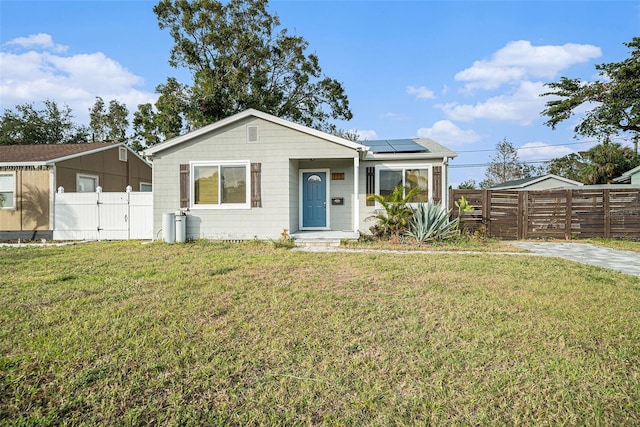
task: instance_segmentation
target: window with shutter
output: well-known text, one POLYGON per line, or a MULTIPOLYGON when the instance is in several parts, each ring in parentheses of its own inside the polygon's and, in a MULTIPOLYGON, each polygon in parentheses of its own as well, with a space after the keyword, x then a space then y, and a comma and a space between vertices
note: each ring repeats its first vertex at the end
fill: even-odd
POLYGON ((189 173, 187 183, 184 190, 189 195, 186 201, 190 209, 247 209, 251 207, 251 169, 249 160, 225 160, 223 161, 194 161, 189 164, 189 173))
POLYGON ((375 185, 375 194, 385 197, 391 194, 396 187, 400 186, 404 188, 403 196, 409 191, 413 189, 419 190, 414 196, 409 199, 409 204, 424 203, 433 199, 433 189, 430 181, 432 176, 433 168, 430 164, 393 164, 392 163, 375 166, 375 177, 373 181, 375 185))

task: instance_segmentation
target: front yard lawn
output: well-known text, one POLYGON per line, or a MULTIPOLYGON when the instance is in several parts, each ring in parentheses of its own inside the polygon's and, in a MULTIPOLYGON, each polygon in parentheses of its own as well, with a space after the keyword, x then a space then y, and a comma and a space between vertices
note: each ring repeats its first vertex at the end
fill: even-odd
POLYGON ((240 244, 199 242, 176 245, 102 242, 62 247, 0 248, 0 425, 378 425, 640 425, 640 279, 619 273, 561 260, 523 255, 473 254, 305 253, 276 248, 270 243, 250 242, 240 244))

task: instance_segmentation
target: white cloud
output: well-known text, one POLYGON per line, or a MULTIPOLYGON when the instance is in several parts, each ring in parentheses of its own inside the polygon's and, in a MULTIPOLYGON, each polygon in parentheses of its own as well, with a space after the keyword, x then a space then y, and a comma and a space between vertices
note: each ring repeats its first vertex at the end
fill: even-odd
POLYGON ((57 52, 64 52, 68 50, 68 46, 53 43, 52 37, 48 34, 40 33, 38 34, 30 35, 26 37, 18 37, 3 44, 6 46, 16 46, 27 49, 34 48, 40 48, 57 52))
MULTIPOLYGON (((142 78, 130 72, 116 61, 107 57, 101 52, 85 54, 67 55, 35 50, 19 53, 0 52, 0 108, 7 109, 26 103, 37 104, 45 100, 50 99, 61 105, 66 103, 71 109, 76 121, 86 125, 89 121, 88 112, 98 95, 108 102, 113 99, 125 104, 132 114, 136 109, 138 104, 155 101, 158 95, 136 89, 144 83, 142 78)), ((10 44, 28 47, 56 46, 47 34, 11 40, 10 44)))
POLYGON ((564 156, 575 151, 566 146, 554 146, 538 141, 525 144, 518 149, 518 156, 521 161, 535 161, 548 160, 564 156))
POLYGON ((544 83, 538 82, 522 81, 514 93, 492 97, 483 102, 479 102, 474 105, 466 104, 460 104, 456 102, 438 105, 436 106, 443 110, 448 118, 452 120, 463 121, 468 121, 478 119, 487 119, 503 121, 513 121, 525 125, 531 124, 532 121, 539 117, 540 113, 544 108, 546 100, 539 95, 545 91, 544 83))
POLYGON ((406 90, 409 95, 412 95, 419 99, 434 99, 435 95, 433 91, 424 86, 416 87, 412 86, 408 86, 406 90))
POLYGON ((482 137, 472 130, 463 130, 449 120, 441 120, 433 124, 432 128, 420 128, 417 133, 419 137, 432 139, 439 143, 446 145, 459 145, 478 141, 482 137))
POLYGON ((544 46, 532 46, 530 41, 520 40, 510 42, 504 47, 495 52, 489 60, 483 60, 475 61, 471 67, 459 72, 455 76, 455 80, 469 82, 464 86, 468 90, 477 88, 488 89, 495 89, 506 83, 515 82, 523 79, 540 78, 552 79, 560 71, 578 63, 582 63, 601 56, 602 52, 600 48, 592 45, 568 43, 561 46, 548 45, 544 46))
POLYGON ((348 131, 351 132, 358 134, 359 141, 377 140, 377 133, 373 130, 362 130, 353 129, 348 131))

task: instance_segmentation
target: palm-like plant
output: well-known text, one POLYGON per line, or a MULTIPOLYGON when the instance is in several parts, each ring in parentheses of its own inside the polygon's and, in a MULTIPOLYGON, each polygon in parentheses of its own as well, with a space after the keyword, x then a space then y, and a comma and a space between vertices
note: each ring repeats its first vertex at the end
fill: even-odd
POLYGON ((417 206, 413 212, 413 216, 409 224, 409 229, 406 233, 406 235, 416 240, 417 244, 438 240, 445 240, 454 236, 459 232, 458 228, 459 218, 452 220, 450 218, 450 211, 440 204, 435 204, 428 202, 417 206))
POLYGON ((401 235, 408 230, 409 223, 413 215, 413 209, 408 205, 410 200, 420 192, 420 188, 414 188, 410 189, 402 186, 397 186, 389 195, 385 196, 373 194, 367 197, 367 200, 375 200, 380 208, 375 210, 375 214, 366 219, 374 219, 378 222, 370 229, 375 237, 386 239, 391 238, 399 240, 401 235))

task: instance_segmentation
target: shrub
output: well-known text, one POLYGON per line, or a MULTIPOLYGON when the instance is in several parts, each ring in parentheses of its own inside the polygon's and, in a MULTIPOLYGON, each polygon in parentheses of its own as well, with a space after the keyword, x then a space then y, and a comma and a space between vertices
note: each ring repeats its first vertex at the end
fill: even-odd
POLYGON ((458 227, 459 219, 450 220, 450 211, 440 204, 435 204, 429 202, 418 205, 413 212, 413 216, 409 223, 409 228, 405 235, 414 239, 419 244, 431 241, 440 240, 445 240, 457 236, 459 232, 458 227))
POLYGON ((414 214, 412 209, 408 204, 410 199, 420 192, 419 188, 407 189, 405 195, 405 187, 397 186, 388 196, 376 195, 369 195, 366 200, 375 200, 382 209, 377 209, 375 214, 366 219, 374 219, 378 222, 370 228, 374 238, 385 239, 391 238, 399 241, 401 236, 408 230, 409 223, 414 214))

